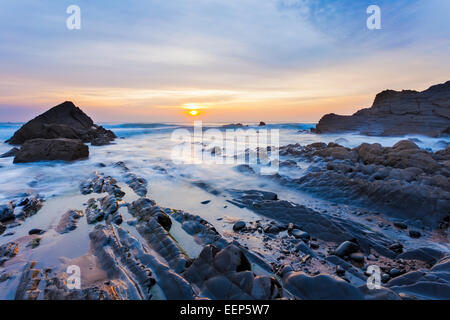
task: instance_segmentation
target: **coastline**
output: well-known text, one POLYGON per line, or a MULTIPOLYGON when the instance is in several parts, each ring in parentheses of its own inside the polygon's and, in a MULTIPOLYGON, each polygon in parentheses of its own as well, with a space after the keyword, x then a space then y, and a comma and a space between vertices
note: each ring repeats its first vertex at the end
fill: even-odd
MULTIPOLYGON (((44 198, 43 208, 18 226, 9 226, 1 238, 1 245, 18 243, 21 252, 4 263, 2 274, 12 274, 14 278, 1 283, 10 298, 19 280, 24 261, 35 260, 41 269, 51 268, 57 278, 63 279, 67 266, 74 261, 81 264, 82 275, 93 262, 102 265, 102 248, 92 251, 96 244, 92 237, 104 222, 88 225, 85 215, 79 219, 74 230, 62 235, 54 231, 61 217, 69 209, 86 211, 87 200, 91 198, 101 199, 109 194, 104 192, 80 198, 78 187, 95 171, 116 179, 120 190, 125 191, 125 197, 116 199, 123 222, 119 225, 106 221, 102 235, 123 234, 122 245, 135 239, 160 262, 153 268, 158 269, 163 265, 182 277, 187 270, 177 269, 181 259, 197 262, 199 253, 212 244, 223 251, 233 242, 251 262, 254 283, 260 283, 259 277, 275 277, 277 284, 266 298, 302 296, 299 292, 295 293, 298 274, 312 278, 322 275, 338 287, 344 282, 356 288, 364 285, 368 277, 364 269, 373 262, 382 265, 386 279, 392 269, 400 270, 400 274, 391 279, 419 270, 430 270, 429 252, 421 255, 416 252, 425 248, 438 256, 450 254, 447 231, 398 218, 357 202, 346 202, 300 187, 293 187, 292 183, 326 161, 293 152, 282 155, 279 177, 262 177, 239 170, 236 166, 222 167, 220 172, 213 166, 173 165, 166 152, 170 147, 170 130, 160 132, 156 127, 151 134, 145 126, 141 132, 116 132, 119 138, 112 145, 91 148, 91 159, 70 163, 38 163, 18 166, 17 174, 22 174, 23 186, 16 185, 16 190, 30 189, 44 198), (158 244, 147 241, 146 232, 129 212, 130 205, 141 197, 127 186, 126 172, 115 164, 121 161, 134 174, 148 181, 148 198, 154 200, 172 220, 172 231, 159 233, 160 241, 173 241, 176 259, 172 262, 158 251, 158 244), (278 200, 260 205, 275 206, 268 213, 247 206, 242 197, 246 190, 257 190, 276 193, 278 200), (340 244, 355 237, 362 246, 364 263, 333 254, 340 244), (388 247, 398 242, 402 244, 402 251, 418 255, 413 260, 394 258, 399 254, 388 247), (310 234, 308 239, 297 238, 289 228, 298 229, 310 234), (245 221, 245 228, 235 232, 233 228, 237 221, 245 221), (46 231, 41 235, 27 235, 33 227, 46 231), (290 216, 275 214, 285 211, 286 205, 294 207, 290 216), (39 245, 33 249, 26 246, 36 238, 40 238, 39 245), (409 229, 420 232, 420 238, 416 239, 408 235, 409 229), (75 241, 81 249, 68 250, 67 244, 75 241), (52 210, 51 202, 65 202, 59 209, 52 210), (365 241, 379 250, 366 250, 365 241), (54 259, 45 260, 49 250, 53 251, 54 259), (191 214, 182 217, 176 210, 182 210, 191 214), (407 229, 398 228, 399 222, 406 223, 407 229), (50 218, 39 222, 41 213, 50 218), (67 191, 70 195, 66 201, 61 199, 67 191), (332 237, 328 234, 339 233, 340 237, 332 237), (293 168, 292 160, 298 162, 293 168), (369 230, 374 236, 367 236, 369 230), (17 232, 6 237, 9 232, 17 232)), ((294 142, 304 139, 303 145, 313 142, 339 139, 350 147, 359 143, 359 139, 376 140, 391 146, 400 138, 364 137, 352 134, 324 135, 300 133, 294 128, 282 133, 294 142)), ((87 298, 95 286, 107 298, 121 298, 106 295, 104 283, 110 281, 109 276, 104 275, 97 279, 83 279, 79 299, 87 298)), ((213 292, 195 291, 208 285, 202 282, 192 286, 194 280, 186 280, 189 284, 185 289, 195 295, 215 297, 213 292)), ((165 284, 161 286, 156 279, 154 298, 171 297, 171 285, 165 284)), ((385 299, 398 297, 399 290, 392 291, 387 281, 382 290, 385 299)), ((144 285, 135 282, 126 285, 115 283, 124 294, 144 285)), ((14 171, 8 166, 0 169, 9 173, 8 181, 14 181, 14 171)), ((1 202, 15 200, 14 188, 10 188, 9 194, 1 202)), ((420 137, 422 144, 446 140, 420 137)), ((111 270, 99 267, 98 274, 111 274, 111 270)), ((289 141, 281 141, 281 149, 288 150, 289 141)), ((371 292, 352 297, 370 298, 371 292)), ((121 261, 120 253, 116 251, 114 260, 121 261)), ((240 294, 249 294, 248 289, 240 288, 240 294)), ((130 266, 125 264, 120 269, 129 270, 130 266)), ((138 277, 126 274, 118 278, 138 277)), ((424 295, 418 298, 438 298, 424 295)), ((1 159, 2 164, 12 160, 1 159)), ((70 292, 57 292, 63 296, 70 292)), ((21 281, 26 284, 30 279, 21 281)))

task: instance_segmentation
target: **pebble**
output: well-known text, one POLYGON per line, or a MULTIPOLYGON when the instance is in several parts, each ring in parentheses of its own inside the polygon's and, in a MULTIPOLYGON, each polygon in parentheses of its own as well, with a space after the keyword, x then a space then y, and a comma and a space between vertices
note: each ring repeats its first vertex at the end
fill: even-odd
POLYGON ((338 247, 335 251, 335 254, 338 256, 342 257, 358 251, 360 246, 350 241, 346 241, 341 244, 338 247))
POLYGON ((293 229, 291 233, 295 238, 299 239, 306 240, 310 239, 310 234, 304 231, 297 229, 293 229))
POLYGON ((359 253, 353 253, 350 255, 350 259, 356 262, 364 262, 364 255, 362 253, 358 252, 359 253))
POLYGON ((378 259, 372 254, 371 254, 366 258, 370 261, 374 261, 378 259))
POLYGON ((336 265, 336 274, 339 276, 344 276, 345 274, 345 270, 342 266, 338 265, 337 267, 336 265))
POLYGON ((310 244, 310 248, 315 250, 319 249, 320 245, 316 242, 311 242, 310 244))
POLYGON ((397 277, 401 275, 402 273, 403 272, 399 269, 397 268, 393 268, 389 271, 389 275, 392 277, 397 277))
POLYGON ((395 243, 391 245, 388 248, 393 251, 397 253, 402 253, 403 251, 403 245, 400 243, 395 243))
POLYGON ((394 222, 394 226, 400 229, 407 229, 408 227, 405 223, 399 222, 394 222))
POLYGON ((27 233, 30 235, 43 235, 41 234, 45 233, 45 231, 40 229, 32 229, 27 233))
POLYGON ((421 237, 421 233, 419 231, 413 230, 409 230, 409 234, 411 238, 419 238, 421 237))
POLYGON ((245 228, 246 227, 246 223, 243 221, 240 221, 236 222, 233 226, 233 230, 235 231, 239 231, 245 228))

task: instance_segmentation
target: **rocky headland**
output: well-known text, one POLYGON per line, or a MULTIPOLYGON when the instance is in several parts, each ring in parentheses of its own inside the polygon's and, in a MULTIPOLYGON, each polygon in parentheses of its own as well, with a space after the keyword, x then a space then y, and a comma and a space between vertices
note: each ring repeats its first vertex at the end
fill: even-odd
POLYGON ((400 91, 387 90, 382 92, 377 95, 371 108, 363 109, 350 116, 345 116, 333 114, 327 114, 318 123, 315 131, 318 133, 326 133, 347 132, 352 131, 359 132, 364 135, 381 136, 398 136, 411 134, 415 134, 436 137, 450 134, 450 81, 433 86, 426 90, 421 92, 409 90, 400 91))

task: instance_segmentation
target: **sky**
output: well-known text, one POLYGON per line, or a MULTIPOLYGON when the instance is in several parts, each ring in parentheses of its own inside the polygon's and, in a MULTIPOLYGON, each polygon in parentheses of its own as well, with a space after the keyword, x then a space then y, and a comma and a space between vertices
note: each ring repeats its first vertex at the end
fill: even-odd
POLYGON ((191 121, 188 111, 196 108, 199 112, 195 120, 221 122, 316 122, 326 113, 351 114, 359 109, 371 106, 376 93, 386 89, 400 90, 405 89, 423 90, 433 85, 450 80, 450 1, 434 0, 203 0, 0 0, 0 122, 28 120, 49 108, 67 100, 72 101, 98 122, 170 122, 191 121), (81 12, 81 30, 68 30, 66 8, 71 5, 79 5, 81 12), (365 24, 370 15, 366 12, 368 5, 378 5, 381 10, 381 30, 369 30, 365 24))

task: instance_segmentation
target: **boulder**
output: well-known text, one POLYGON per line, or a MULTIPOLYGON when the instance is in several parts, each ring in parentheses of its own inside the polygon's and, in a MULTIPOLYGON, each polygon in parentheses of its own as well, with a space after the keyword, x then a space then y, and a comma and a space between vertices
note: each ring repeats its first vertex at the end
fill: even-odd
POLYGON ((340 257, 343 257, 349 255, 358 251, 360 246, 355 243, 350 241, 346 241, 341 244, 338 247, 335 251, 335 254, 340 257))
POLYGON ((80 140, 59 138, 57 139, 35 139, 26 141, 21 148, 14 159, 14 163, 23 163, 41 161, 50 161, 57 160, 72 161, 89 157, 89 148, 80 140))

